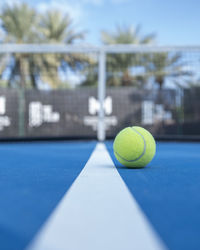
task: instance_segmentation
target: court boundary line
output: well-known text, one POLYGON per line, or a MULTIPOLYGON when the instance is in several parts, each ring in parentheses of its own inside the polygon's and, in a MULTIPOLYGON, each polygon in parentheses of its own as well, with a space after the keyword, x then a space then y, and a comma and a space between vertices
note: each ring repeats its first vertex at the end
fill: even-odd
POLYGON ((134 249, 147 250, 164 250, 166 247, 153 228, 140 208, 135 199, 131 194, 118 172, 104 144, 98 143, 88 161, 83 169, 72 185, 36 236, 27 248, 27 250, 81 250, 124 250, 122 249, 130 250, 134 249))

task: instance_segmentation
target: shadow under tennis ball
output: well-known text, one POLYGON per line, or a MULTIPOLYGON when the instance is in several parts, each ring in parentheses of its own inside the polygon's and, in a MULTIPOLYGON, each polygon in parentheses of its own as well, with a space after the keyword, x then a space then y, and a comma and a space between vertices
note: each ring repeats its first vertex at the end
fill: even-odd
MULTIPOLYGON (((115 167, 118 169, 131 170, 133 170, 144 169, 148 167, 135 167, 133 168, 120 165, 116 165, 115 163, 115 167)), ((113 165, 104 165, 101 167, 108 168, 113 168, 113 165)))

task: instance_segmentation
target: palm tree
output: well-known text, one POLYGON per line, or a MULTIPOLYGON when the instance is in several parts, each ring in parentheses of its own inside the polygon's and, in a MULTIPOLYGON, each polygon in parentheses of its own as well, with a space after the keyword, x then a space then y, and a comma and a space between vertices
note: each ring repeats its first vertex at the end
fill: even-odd
MULTIPOLYGON (((144 59, 144 55, 133 53, 131 54, 109 54, 107 57, 108 81, 108 85, 131 85, 144 84, 146 80, 145 76, 142 74, 138 74, 132 75, 133 68, 139 66, 143 66, 145 61, 144 59)), ((143 36, 141 34, 141 29, 138 25, 135 29, 132 27, 125 27, 117 26, 116 30, 112 33, 103 31, 102 34, 102 41, 105 45, 116 44, 145 44, 154 43, 155 34, 150 34, 143 36)))
POLYGON ((48 11, 46 14, 41 16, 40 25, 40 29, 42 32, 42 41, 45 42, 45 41, 49 43, 65 43, 70 44, 74 43, 77 39, 83 39, 86 33, 82 32, 76 32, 73 26, 73 21, 68 14, 67 14, 63 16, 60 12, 56 10, 51 10, 53 11, 48 11))
POLYGON ((12 6, 6 5, 1 12, 0 17, 2 23, 1 25, 3 29, 6 33, 6 35, 3 41, 3 42, 16 43, 30 43, 38 41, 38 37, 36 27, 37 27, 38 19, 37 14, 34 9, 30 8, 27 4, 23 3, 21 4, 16 4, 12 6))
MULTIPOLYGON (((47 12, 46 16, 42 16, 40 24, 40 28, 42 36, 42 41, 50 43, 60 43, 73 44, 80 39, 84 39, 85 32, 76 32, 73 26, 73 22, 69 15, 64 16, 58 11, 54 10, 47 12)), ((45 55, 43 59, 45 61, 44 66, 45 75, 48 76, 48 70, 51 69, 53 73, 49 75, 51 79, 46 79, 50 82, 55 83, 60 81, 54 77, 58 77, 58 70, 66 73, 69 68, 74 71, 86 69, 84 68, 94 61, 93 59, 87 55, 74 53, 64 54, 45 55)))
MULTIPOLYGON (((59 12, 54 10, 48 12, 44 15, 40 15, 26 4, 17 4, 11 7, 7 6, 4 8, 0 16, 5 34, 4 42, 25 43, 67 43, 71 44, 84 37, 84 32, 76 32, 73 26, 73 23, 71 19, 68 15, 64 16, 59 12)), ((83 67, 84 63, 88 63, 88 58, 82 55, 72 54, 68 55, 56 54, 16 54, 11 55, 10 60, 0 66, 1 74, 9 67, 10 69, 10 75, 8 81, 9 85, 17 84, 23 87, 31 86, 36 88, 39 80, 49 84, 53 89, 60 85, 61 81, 59 78, 59 72, 63 70, 66 71, 69 67, 75 70, 79 68, 83 67)))
MULTIPOLYGON (((1 25, 5 33, 3 40, 3 42, 10 43, 28 43, 37 42, 38 36, 36 29, 38 19, 35 10, 29 7, 27 4, 24 3, 19 5, 17 4, 11 7, 10 5, 5 6, 0 15, 0 18, 2 23, 1 25)), ((10 60, 1 60, 1 75, 8 66, 10 69, 10 75, 8 82, 11 86, 13 82, 17 82, 21 87, 25 87, 28 68, 28 56, 25 54, 14 54, 10 56, 10 60)))
POLYGON ((190 70, 185 70, 184 67, 185 65, 182 60, 183 56, 181 53, 173 52, 163 52, 161 53, 155 53, 148 55, 148 59, 146 64, 146 68, 147 74, 154 77, 154 82, 158 84, 159 88, 162 89, 164 85, 166 79, 169 79, 174 82, 175 85, 179 85, 178 79, 181 77, 186 76, 190 76, 191 74, 190 70))

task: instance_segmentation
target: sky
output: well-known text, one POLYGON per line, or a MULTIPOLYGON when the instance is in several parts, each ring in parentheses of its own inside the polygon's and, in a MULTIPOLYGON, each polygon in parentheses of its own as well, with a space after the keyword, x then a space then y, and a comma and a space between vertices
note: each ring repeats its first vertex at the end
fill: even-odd
MULTIPOLYGON (((69 13, 73 19, 75 27, 79 30, 83 30, 87 32, 85 42, 95 45, 101 44, 101 31, 114 31, 117 25, 128 26, 132 26, 134 27, 139 24, 142 28, 142 34, 156 34, 156 44, 163 45, 200 45, 200 0, 23 0, 42 12, 44 12, 49 9, 57 9, 65 13, 69 13)), ((12 4, 18 2, 22 2, 22 0, 0 0, 0 8, 7 3, 12 4)))

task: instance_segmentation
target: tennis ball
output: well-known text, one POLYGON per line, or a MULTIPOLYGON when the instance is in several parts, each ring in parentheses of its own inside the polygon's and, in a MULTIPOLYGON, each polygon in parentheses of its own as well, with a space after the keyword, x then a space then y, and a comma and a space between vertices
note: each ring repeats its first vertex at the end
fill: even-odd
POLYGON ((153 158, 155 154, 156 150, 156 144, 154 139, 152 135, 145 129, 141 127, 135 126, 131 127, 129 127, 125 128, 118 133, 114 141, 113 147, 115 156, 118 161, 126 167, 137 168, 146 166, 153 158))

